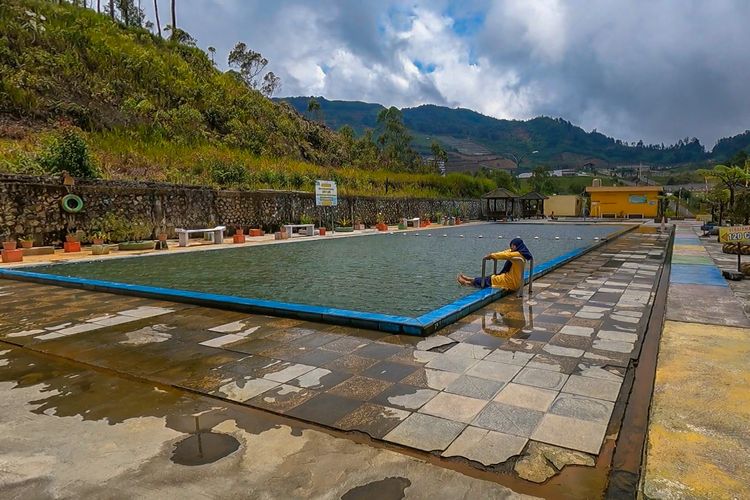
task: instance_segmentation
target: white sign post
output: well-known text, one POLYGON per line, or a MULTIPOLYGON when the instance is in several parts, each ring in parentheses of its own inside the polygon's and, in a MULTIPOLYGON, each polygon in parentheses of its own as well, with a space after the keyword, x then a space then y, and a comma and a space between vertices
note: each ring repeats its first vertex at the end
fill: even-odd
POLYGON ((337 206, 338 202, 337 193, 337 186, 335 181, 316 180, 315 190, 316 200, 316 206, 337 206))
MULTIPOLYGON (((334 207, 338 205, 337 189, 337 185, 335 181, 316 180, 315 188, 316 202, 316 206, 329 207, 334 207)), ((331 219, 331 229, 335 234, 335 225, 333 221, 333 210, 330 211, 331 219)))

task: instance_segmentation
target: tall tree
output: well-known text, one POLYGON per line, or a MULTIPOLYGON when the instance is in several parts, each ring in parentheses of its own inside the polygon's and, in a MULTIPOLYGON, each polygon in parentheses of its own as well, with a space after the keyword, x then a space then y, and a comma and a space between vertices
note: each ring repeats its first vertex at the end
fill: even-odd
POLYGON ((109 0, 109 8, 110 16, 113 21, 115 20, 115 12, 114 1, 116 0, 109 0))
POLYGON ((229 54, 228 59, 228 63, 231 68, 237 68, 237 73, 242 80, 252 89, 258 90, 269 98, 280 86, 280 80, 273 72, 269 72, 260 79, 260 75, 268 64, 268 60, 259 53, 249 49, 244 42, 238 42, 229 54))
POLYGON ((177 33, 176 16, 176 0, 171 0, 171 38, 175 39, 178 35, 177 33))
POLYGON ((554 187, 549 169, 543 166, 540 166, 533 169, 531 178, 529 180, 529 184, 532 190, 541 194, 552 194, 554 187))
POLYGON ((432 167, 435 172, 439 172, 442 165, 443 169, 448 157, 446 152, 438 141, 433 141, 430 147, 431 152, 432 156, 432 167))
POLYGON ((397 170, 408 170, 413 171, 417 169, 420 165, 419 157, 416 153, 410 146, 411 138, 404 124, 401 111, 394 107, 385 108, 379 112, 377 119, 379 135, 378 140, 382 160, 386 168, 397 170))
POLYGON ((311 120, 315 121, 319 121, 320 116, 322 113, 320 104, 318 100, 314 97, 310 97, 308 101, 307 110, 308 116, 311 120))
POLYGON ((101 0, 97 0, 97 13, 100 13, 101 11, 101 0))
POLYGON ((211 59, 212 65, 215 65, 215 60, 216 48, 212 46, 209 46, 207 49, 210 55, 211 59))
POLYGON ((157 29, 159 37, 161 38, 162 34, 160 22, 158 4, 158 0, 154 0, 153 2, 154 4, 154 8, 156 24, 157 29))
POLYGON ((726 187, 729 192, 729 208, 733 210, 735 199, 735 193, 738 188, 745 186, 750 176, 743 167, 735 166, 716 165, 713 169, 709 170, 701 169, 698 173, 717 180, 726 187))

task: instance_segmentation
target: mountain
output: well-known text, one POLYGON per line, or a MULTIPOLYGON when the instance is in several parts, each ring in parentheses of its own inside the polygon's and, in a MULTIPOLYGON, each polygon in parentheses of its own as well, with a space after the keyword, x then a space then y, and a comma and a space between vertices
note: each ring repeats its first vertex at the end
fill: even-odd
MULTIPOLYGON (((554 167, 581 167, 589 163, 600 166, 644 163, 656 166, 670 166, 684 164, 700 164, 712 160, 723 161, 741 149, 750 149, 750 132, 720 141, 709 155, 697 138, 686 138, 671 146, 630 143, 609 137, 594 130, 589 132, 561 118, 539 117, 524 121, 497 119, 466 109, 456 109, 433 105, 423 105, 402 110, 404 122, 414 137, 414 145, 423 152, 427 152, 432 139, 441 142, 447 151, 468 155, 507 156, 511 168, 519 159, 522 168, 544 163, 554 167)), ((317 96, 322 118, 329 127, 336 129, 349 124, 359 134, 367 128, 377 129, 376 118, 383 105, 358 102, 328 100, 317 96)), ((281 98, 301 113, 307 115, 307 107, 310 97, 281 98)))

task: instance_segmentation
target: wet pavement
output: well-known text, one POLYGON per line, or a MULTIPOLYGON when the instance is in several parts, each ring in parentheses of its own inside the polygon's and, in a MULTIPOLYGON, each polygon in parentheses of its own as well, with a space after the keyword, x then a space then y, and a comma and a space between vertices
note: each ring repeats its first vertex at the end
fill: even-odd
MULTIPOLYGON (((364 436, 378 444, 449 467, 467 467, 463 472, 508 483, 517 491, 531 491, 521 481, 544 482, 572 464, 590 467, 594 478, 580 483, 586 495, 598 496, 606 485, 607 465, 602 443, 616 439, 618 424, 612 417, 616 402, 628 400, 621 390, 626 372, 638 355, 654 296, 655 278, 660 271, 669 237, 646 228, 625 235, 536 281, 532 299, 504 298, 425 339, 300 321, 245 314, 146 299, 11 281, 0 281, 0 294, 5 306, 0 314, 0 342, 20 347, 12 353, 32 351, 76 361, 76 366, 125 377, 129 384, 154 384, 178 395, 222 406, 234 403, 312 426, 356 439, 364 436)), ((172 458, 189 468, 191 454, 205 445, 218 456, 241 449, 232 439, 202 433, 200 424, 189 418, 185 423, 189 440, 172 458)), ((403 480, 387 482, 398 491, 403 480)), ((580 496, 582 491, 571 488, 571 496, 580 496)))
POLYGON ((52 358, 20 348, 0 349, 0 490, 4 499, 87 498, 380 498, 387 499, 436 497, 467 498, 528 498, 494 482, 481 480, 396 452, 340 438, 273 415, 183 391, 132 380, 86 368, 79 364, 52 358))
POLYGON ((699 239, 700 224, 686 222, 677 226, 667 307, 667 320, 662 334, 649 424, 647 448, 640 492, 646 498, 750 498, 750 469, 747 458, 750 453, 750 347, 750 319, 747 314, 747 293, 750 289, 748 281, 728 282, 721 278, 720 269, 736 269, 736 256, 721 253, 721 246, 712 239, 699 239))

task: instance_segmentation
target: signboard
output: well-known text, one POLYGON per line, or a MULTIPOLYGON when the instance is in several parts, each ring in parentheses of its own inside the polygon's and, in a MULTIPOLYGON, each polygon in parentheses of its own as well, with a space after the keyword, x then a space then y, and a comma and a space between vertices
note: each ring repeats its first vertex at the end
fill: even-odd
POLYGON ((719 242, 724 243, 743 243, 750 244, 750 226, 735 226, 731 227, 719 227, 719 242))
POLYGON ((337 195, 337 186, 335 181, 316 180, 315 190, 316 200, 316 206, 337 206, 338 202, 337 195))

